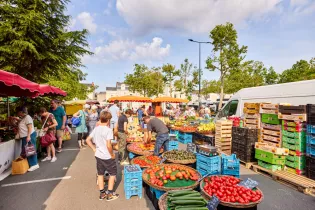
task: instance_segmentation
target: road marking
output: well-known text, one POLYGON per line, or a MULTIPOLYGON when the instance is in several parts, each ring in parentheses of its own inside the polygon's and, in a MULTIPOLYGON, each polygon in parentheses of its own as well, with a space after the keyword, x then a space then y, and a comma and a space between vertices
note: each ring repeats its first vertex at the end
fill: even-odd
POLYGON ((81 150, 85 150, 87 148, 78 149, 80 148, 70 148, 68 149, 64 149, 61 151, 74 151, 81 150))
POLYGON ((72 177, 70 176, 66 176, 64 177, 52 178, 44 179, 29 181, 21 182, 6 184, 1 185, 1 187, 15 186, 18 185, 30 184, 34 183, 45 182, 51 181, 62 180, 70 179, 72 177))

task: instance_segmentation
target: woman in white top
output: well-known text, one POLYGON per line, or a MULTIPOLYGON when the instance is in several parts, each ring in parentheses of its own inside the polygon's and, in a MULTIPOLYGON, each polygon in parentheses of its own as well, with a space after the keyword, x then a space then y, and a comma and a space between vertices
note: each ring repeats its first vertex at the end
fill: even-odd
MULTIPOLYGON (((19 136, 22 141, 22 153, 25 153, 25 148, 26 144, 33 144, 36 151, 36 135, 37 137, 34 127, 33 120, 27 113, 27 108, 25 107, 20 107, 16 109, 18 110, 17 114, 19 118, 17 118, 19 121, 18 128, 18 132, 19 136)), ((33 171, 39 168, 38 162, 37 159, 37 154, 27 157, 28 162, 30 167, 27 171, 33 171)))
POLYGON ((88 120, 88 133, 91 134, 91 133, 94 129, 99 118, 97 110, 97 106, 95 105, 93 105, 91 109, 91 112, 89 113, 88 120))

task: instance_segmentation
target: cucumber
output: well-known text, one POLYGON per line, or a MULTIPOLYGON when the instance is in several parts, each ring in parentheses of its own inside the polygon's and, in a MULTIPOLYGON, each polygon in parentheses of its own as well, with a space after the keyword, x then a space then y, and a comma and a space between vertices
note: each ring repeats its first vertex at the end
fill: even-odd
POLYGON ((186 197, 180 197, 176 198, 178 197, 170 198, 169 201, 173 201, 188 200, 197 200, 204 201, 204 199, 203 198, 199 196, 200 197, 188 197, 184 196, 186 197))
POLYGON ((201 197, 200 193, 193 193, 189 194, 185 194, 185 195, 172 196, 168 198, 173 198, 171 199, 175 198, 179 198, 186 197, 184 198, 189 197, 201 197))
POLYGON ((197 207, 190 206, 192 207, 188 206, 190 207, 176 207, 175 210, 208 210, 208 208, 206 207, 201 207, 195 206, 197 207))
POLYGON ((206 205, 206 202, 202 201, 190 200, 179 200, 177 201, 172 201, 172 204, 177 206, 178 205, 206 205))
POLYGON ((168 194, 172 197, 178 196, 182 196, 194 193, 197 191, 192 191, 191 189, 190 191, 184 190, 186 191, 182 191, 170 193, 168 194))

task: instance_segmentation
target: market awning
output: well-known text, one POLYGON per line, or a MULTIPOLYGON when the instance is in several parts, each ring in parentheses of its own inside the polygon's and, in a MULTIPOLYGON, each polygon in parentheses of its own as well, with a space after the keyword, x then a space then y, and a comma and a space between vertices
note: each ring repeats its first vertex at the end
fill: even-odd
POLYGON ((157 97, 159 98, 155 98, 152 102, 162 102, 177 103, 186 103, 190 101, 186 99, 175 98, 169 97, 157 97))
POLYGON ((60 96, 66 96, 67 94, 66 92, 56 87, 48 85, 41 84, 40 87, 40 91, 39 95, 41 96, 45 96, 49 95, 51 96, 55 96, 59 95, 60 96))
POLYGON ((40 91, 40 89, 39 84, 30 81, 16 74, 1 70, 0 71, 0 96, 11 96, 20 97, 24 96, 29 97, 36 97, 40 91))
POLYGON ((135 96, 121 96, 119 97, 112 97, 107 100, 110 102, 115 102, 113 101, 118 100, 120 102, 150 102, 153 100, 147 97, 135 96))

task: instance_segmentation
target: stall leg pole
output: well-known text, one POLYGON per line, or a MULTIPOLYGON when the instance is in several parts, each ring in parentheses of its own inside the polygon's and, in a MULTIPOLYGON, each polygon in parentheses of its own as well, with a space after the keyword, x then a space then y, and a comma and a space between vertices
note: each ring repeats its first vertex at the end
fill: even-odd
POLYGON ((8 115, 8 119, 10 116, 10 112, 9 101, 9 97, 7 97, 7 103, 8 115))

